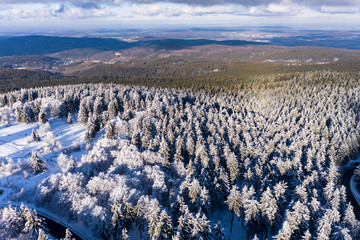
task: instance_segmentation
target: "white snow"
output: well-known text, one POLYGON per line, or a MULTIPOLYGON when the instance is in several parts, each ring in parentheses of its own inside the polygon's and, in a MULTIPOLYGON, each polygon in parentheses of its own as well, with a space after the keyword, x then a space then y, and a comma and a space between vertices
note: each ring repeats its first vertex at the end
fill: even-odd
MULTIPOLYGON (((38 214, 52 220, 57 222, 63 226, 69 229, 74 233, 86 240, 96 240, 89 232, 87 228, 81 221, 75 222, 71 222, 66 219, 66 218, 55 214, 46 209, 37 206, 33 204, 28 204, 27 202, 26 206, 30 208, 36 210, 38 214)), ((11 202, 11 206, 18 208, 20 207, 21 203, 17 202, 11 202)), ((9 204, 7 203, 0 202, 0 207, 8 207, 9 204)))
POLYGON ((83 140, 85 129, 80 123, 67 124, 63 119, 53 119, 49 121, 50 129, 43 124, 37 123, 26 124, 24 123, 13 123, 6 126, 0 126, 0 189, 4 191, 0 196, 0 206, 8 206, 8 202, 14 205, 20 205, 22 200, 29 207, 35 209, 43 215, 52 219, 55 219, 61 222, 66 226, 70 226, 73 231, 85 236, 85 239, 95 239, 89 233, 89 229, 80 222, 70 222, 65 218, 57 215, 43 208, 38 207, 31 203, 37 186, 41 181, 53 174, 61 172, 61 168, 56 161, 59 155, 66 149, 70 149, 76 144, 80 144, 80 151, 75 152, 67 151, 76 161, 80 161, 82 155, 87 153, 83 140), (39 151, 41 159, 45 161, 47 165, 47 170, 41 174, 35 175, 31 174, 26 163, 29 159, 33 151, 39 151), (38 131, 41 138, 40 142, 27 143, 26 138, 31 134, 32 130, 37 130, 43 128, 38 131), (54 139, 49 139, 53 135, 54 139))

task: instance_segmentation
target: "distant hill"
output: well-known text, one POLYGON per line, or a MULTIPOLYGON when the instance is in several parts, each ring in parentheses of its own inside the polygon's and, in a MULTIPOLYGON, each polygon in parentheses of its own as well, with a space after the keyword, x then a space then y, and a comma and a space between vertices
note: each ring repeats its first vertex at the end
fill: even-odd
POLYGON ((213 44, 217 44, 229 46, 241 46, 250 44, 254 44, 258 45, 263 43, 236 40, 222 41, 218 41, 202 39, 189 40, 179 39, 172 39, 156 40, 133 42, 127 42, 109 38, 86 38, 64 37, 34 36, 25 36, 23 37, 15 37, 0 39, 0 57, 7 56, 36 55, 42 55, 66 51, 71 49, 88 48, 99 48, 99 49, 115 51, 138 46, 151 45, 155 46, 159 49, 180 49, 193 46, 199 46, 213 44))
POLYGON ((190 47, 196 46, 215 45, 213 44, 228 46, 242 46, 251 44, 252 45, 265 45, 265 43, 260 42, 256 42, 237 40, 230 40, 220 41, 204 39, 166 39, 162 40, 156 40, 139 42, 141 46, 142 45, 150 45, 160 50, 178 50, 190 47))
POLYGON ((0 60, 0 68, 26 68, 45 69, 50 69, 55 66, 59 66, 63 64, 63 62, 61 59, 45 56, 33 56, 27 55, 29 56, 21 56, 5 57, 1 57, 0 60))
POLYGON ((122 49, 130 47, 134 45, 134 43, 129 43, 112 39, 90 38, 59 37, 37 36, 27 36, 25 37, 15 37, 4 39, 0 39, 0 56, 8 56, 31 55, 42 55, 52 53, 60 52, 72 49, 83 48, 93 48, 118 49, 122 49))
POLYGON ((290 47, 297 46, 303 46, 324 47, 328 47, 346 49, 360 49, 360 36, 345 38, 338 38, 321 35, 312 35, 310 36, 296 36, 278 37, 272 38, 270 42, 275 45, 286 46, 290 47))

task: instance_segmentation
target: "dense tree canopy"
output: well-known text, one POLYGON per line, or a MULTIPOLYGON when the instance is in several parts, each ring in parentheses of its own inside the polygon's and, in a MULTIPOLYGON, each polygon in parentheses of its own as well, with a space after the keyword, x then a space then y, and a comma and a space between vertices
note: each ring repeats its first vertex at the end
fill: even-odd
MULTIPOLYGON (((348 235, 356 239, 359 235, 359 223, 355 218, 352 207, 347 201, 345 190, 339 183, 338 167, 355 157, 359 148, 360 114, 360 88, 357 80, 344 74, 322 71, 285 76, 272 75, 260 78, 261 83, 245 91, 240 90, 233 94, 213 94, 200 91, 137 87, 117 85, 79 85, 25 89, 0 95, 0 105, 9 107, 13 116, 24 122, 38 121, 35 111, 46 113, 48 117, 63 117, 65 122, 71 112, 86 129, 85 140, 90 141, 100 134, 102 125, 105 137, 95 141, 93 148, 76 163, 62 155, 58 162, 64 165, 62 173, 52 175, 39 185, 37 191, 37 203, 49 207, 56 203, 62 205, 61 209, 53 209, 63 214, 75 215, 83 219, 96 235, 105 239, 109 236, 126 239, 130 229, 137 228, 141 234, 148 234, 150 239, 210 239, 215 236, 220 240, 224 236, 221 223, 209 221, 212 212, 227 209, 244 224, 249 237, 262 239, 270 235, 277 239, 346 239, 348 235), (47 98, 53 98, 54 102, 45 109, 38 109, 47 98)), ((35 173, 38 169, 35 154, 30 162, 35 173)))

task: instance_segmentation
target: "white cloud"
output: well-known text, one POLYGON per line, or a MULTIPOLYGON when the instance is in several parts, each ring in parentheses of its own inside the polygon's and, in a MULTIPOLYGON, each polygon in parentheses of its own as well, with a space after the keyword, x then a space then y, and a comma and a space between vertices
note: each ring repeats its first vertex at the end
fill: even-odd
POLYGON ((135 14, 146 16, 154 16, 159 15, 163 13, 167 13, 168 12, 168 8, 165 5, 161 4, 144 4, 140 5, 136 4, 132 4, 131 9, 132 13, 135 14))
POLYGON ((300 13, 304 9, 301 5, 295 4, 290 0, 283 0, 277 3, 271 3, 267 5, 263 5, 259 6, 251 7, 248 8, 248 14, 252 16, 276 16, 285 15, 283 16, 292 15, 296 15, 300 13))
POLYGON ((273 4, 265 5, 254 7, 246 7, 239 5, 232 4, 220 5, 198 6, 183 4, 168 5, 160 4, 132 4, 131 10, 133 14, 145 16, 152 16, 163 15, 169 17, 176 17, 184 15, 193 16, 216 15, 226 14, 231 15, 267 16, 272 15, 293 15, 298 13, 300 8, 296 5, 292 5, 289 0, 284 0, 277 4, 273 4))
POLYGON ((271 4, 265 9, 269 12, 274 13, 290 13, 292 8, 291 7, 290 5, 280 4, 271 4))
MULTIPOLYGON (((1 21, 6 23, 7 19, 34 19, 33 23, 39 20, 56 20, 61 24, 62 20, 83 19, 97 18, 93 21, 99 25, 101 21, 106 22, 114 22, 118 23, 121 19, 124 23, 159 24, 172 24, 172 21, 178 24, 181 17, 181 22, 194 23, 193 18, 197 21, 202 21, 202 24, 216 24, 222 21, 227 24, 236 23, 231 19, 242 19, 250 24, 260 20, 266 23, 276 22, 276 24, 286 24, 287 19, 297 22, 319 22, 317 17, 334 16, 337 14, 342 20, 341 22, 346 22, 347 17, 353 18, 360 13, 360 6, 346 6, 348 5, 335 6, 335 0, 195 0, 192 2, 188 0, 88 0, 65 0, 56 2, 67 2, 64 4, 55 4, 55 0, 36 0, 39 4, 20 4, 23 0, 0 0, 0 17, 1 21), (3 1, 11 2, 14 4, 4 4, 3 1), (132 17, 131 21, 127 20, 132 17)), ((341 0, 348 4, 360 0, 341 0)))
POLYGON ((104 9, 86 9, 79 7, 74 7, 63 4, 57 5, 49 8, 45 8, 33 10, 28 10, 28 11, 21 9, 17 8, 13 8, 1 17, 8 19, 12 19, 33 18, 54 18, 58 17, 67 18, 84 18, 99 17, 114 16, 114 13, 104 9))
POLYGON ((198 16, 202 15, 221 14, 239 14, 239 13, 244 11, 244 8, 239 6, 231 5, 225 5, 205 6, 196 6, 186 5, 182 5, 177 7, 176 7, 171 10, 168 15, 171 16, 190 15, 198 16))
POLYGON ((323 6, 320 8, 320 12, 327 13, 335 14, 342 13, 359 13, 359 8, 355 7, 351 7, 333 6, 323 6))

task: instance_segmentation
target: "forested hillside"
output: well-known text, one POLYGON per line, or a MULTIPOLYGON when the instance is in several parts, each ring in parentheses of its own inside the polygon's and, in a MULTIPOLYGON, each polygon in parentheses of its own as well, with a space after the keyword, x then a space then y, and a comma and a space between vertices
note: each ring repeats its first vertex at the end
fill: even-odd
POLYGON ((352 78, 359 78, 360 61, 341 61, 325 64, 313 64, 288 66, 281 64, 242 61, 236 62, 225 62, 220 59, 169 57, 171 58, 144 60, 136 60, 125 63, 113 64, 89 63, 73 63, 61 70, 64 74, 56 74, 44 71, 21 70, 15 69, 0 69, 0 93, 25 88, 71 84, 94 83, 109 83, 131 85, 150 87, 160 87, 203 90, 214 93, 235 93, 269 83, 272 84, 272 81, 268 81, 267 76, 286 79, 301 75, 302 73, 312 71, 329 70, 343 73, 352 78))
POLYGON ((259 45, 263 45, 265 44, 253 41, 231 40, 219 41, 204 39, 153 39, 146 41, 133 41, 129 42, 121 41, 116 38, 101 38, 79 37, 56 37, 35 35, 33 36, 28 36, 12 37, 0 39, 0 57, 7 56, 41 55, 60 52, 68 50, 83 48, 96 48, 114 51, 139 46, 149 45, 151 44, 160 49, 182 49, 187 47, 214 44, 218 44, 228 46, 241 46, 250 44, 259 45))
MULTIPOLYGON (((39 123, 39 130, 35 130, 29 141, 45 143, 33 146, 33 155, 16 162, 9 159, 1 159, 0 173, 3 178, 11 179, 15 176, 17 180, 10 188, 3 181, 0 189, 5 189, 3 201, 9 200, 42 206, 59 215, 69 216, 74 220, 84 221, 96 238, 110 239, 223 239, 227 236, 233 239, 240 236, 250 239, 359 239, 360 225, 347 198, 345 188, 340 183, 338 167, 357 155, 360 138, 360 87, 354 75, 327 71, 316 71, 282 75, 270 74, 255 78, 245 88, 231 88, 232 94, 201 91, 99 84, 47 87, 10 92, 0 95, 1 121, 4 127, 14 125, 14 119, 25 124, 39 123), (60 144, 61 138, 42 137, 45 128, 51 133, 50 125, 56 120, 81 125, 85 130, 81 143, 66 148, 60 144), (45 178, 36 185, 25 182, 37 180, 39 175, 45 178), (243 235, 232 235, 231 230, 243 235), (85 153, 81 156, 77 155, 78 150, 85 153)), ((27 221, 20 216, 8 218, 12 211, 10 207, 2 210, 1 231, 17 235, 27 235, 27 231, 19 233, 15 218, 21 225, 27 221)))

